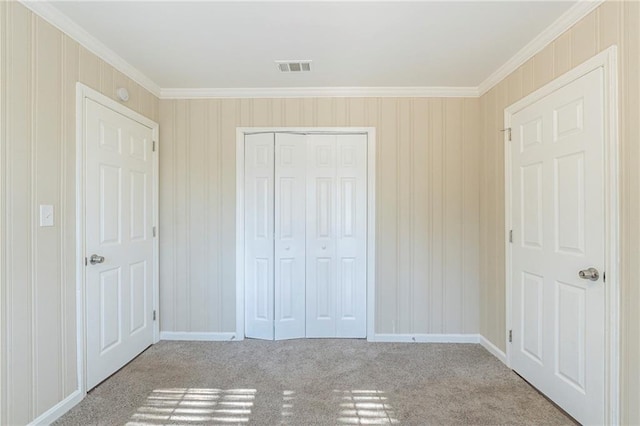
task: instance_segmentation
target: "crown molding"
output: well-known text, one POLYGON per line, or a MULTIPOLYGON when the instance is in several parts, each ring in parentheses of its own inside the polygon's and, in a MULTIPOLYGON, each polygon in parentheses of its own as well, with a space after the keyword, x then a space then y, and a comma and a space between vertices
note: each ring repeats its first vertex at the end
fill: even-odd
POLYGON ((479 95, 481 96, 490 90, 522 65, 582 19, 602 4, 606 0, 580 0, 530 42, 526 45, 512 57, 480 84, 477 89, 479 95))
POLYGON ((47 1, 39 1, 17 0, 22 4, 36 14, 75 40, 87 49, 161 99, 249 98, 292 98, 315 97, 479 97, 487 92, 562 34, 602 4, 606 0, 580 0, 487 78, 477 87, 305 87, 261 88, 161 88, 152 80, 78 25, 47 1))
POLYGON ((479 97, 477 87, 283 87, 281 88, 216 88, 194 89, 171 88, 161 89, 160 98, 165 99, 248 98, 299 98, 322 97, 479 97))
POLYGON ((161 89, 156 83, 109 48, 56 8, 46 1, 35 1, 19 0, 20 3, 37 15, 72 38, 90 51, 156 96, 160 95, 161 89))

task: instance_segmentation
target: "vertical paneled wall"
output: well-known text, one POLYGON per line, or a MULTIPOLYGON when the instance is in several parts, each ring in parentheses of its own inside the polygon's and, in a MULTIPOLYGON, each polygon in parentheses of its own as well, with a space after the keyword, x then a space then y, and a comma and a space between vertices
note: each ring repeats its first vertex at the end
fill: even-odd
POLYGON ((235 175, 236 127, 267 126, 372 126, 377 128, 376 212, 377 254, 376 258, 377 310, 376 333, 475 333, 479 331, 479 229, 480 184, 479 99, 373 98, 314 98, 297 99, 164 100, 160 102, 160 161, 161 331, 190 332, 235 332, 235 175))
POLYGON ((1 70, 0 106, 1 145, 0 180, 2 219, 0 234, 2 341, 0 355, 2 374, 2 402, 0 424, 26 424, 77 390, 76 364, 75 167, 76 83, 80 81, 113 98, 117 87, 127 87, 131 96, 128 107, 157 120, 158 99, 16 2, 0 2, 1 70), (55 227, 45 228, 38 227, 38 207, 41 203, 54 205, 55 227))
POLYGON ((505 331, 504 230, 504 146, 502 133, 498 130, 504 127, 503 114, 506 107, 534 91, 565 72, 612 45, 618 45, 619 61, 620 122, 621 244, 621 285, 622 393, 622 424, 640 424, 640 362, 640 285, 638 279, 640 269, 640 127, 640 2, 607 1, 523 65, 517 70, 481 97, 482 146, 481 213, 481 333, 500 348, 505 349, 505 331))
POLYGON ((377 333, 480 333, 504 350, 505 343, 503 146, 501 132, 504 108, 608 46, 618 44, 620 56, 622 251, 622 421, 626 424, 640 424, 640 364, 640 286, 635 278, 640 275, 640 102, 640 3, 608 1, 479 99, 284 99, 161 101, 154 96, 16 2, 0 2, 0 210, 0 312, 1 424, 26 424, 76 390, 75 279, 75 81, 80 81, 115 99, 115 88, 125 86, 131 92, 129 107, 161 123, 161 310, 163 331, 233 331, 235 315, 235 127, 240 126, 375 126, 378 132, 377 175, 377 333), (38 204, 54 204, 56 219, 54 228, 38 228, 38 204))

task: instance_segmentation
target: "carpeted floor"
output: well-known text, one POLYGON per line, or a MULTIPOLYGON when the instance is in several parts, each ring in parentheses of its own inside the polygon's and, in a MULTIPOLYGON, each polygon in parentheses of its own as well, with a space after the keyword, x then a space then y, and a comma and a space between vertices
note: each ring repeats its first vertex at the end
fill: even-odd
POLYGON ((471 424, 480 425, 515 424, 574 424, 571 420, 480 346, 471 344, 414 344, 368 343, 362 340, 303 340, 271 342, 251 340, 239 342, 162 342, 150 348, 128 365, 92 391, 85 400, 55 423, 59 425, 153 425, 254 424, 265 425, 288 424, 296 425, 319 424, 471 424))

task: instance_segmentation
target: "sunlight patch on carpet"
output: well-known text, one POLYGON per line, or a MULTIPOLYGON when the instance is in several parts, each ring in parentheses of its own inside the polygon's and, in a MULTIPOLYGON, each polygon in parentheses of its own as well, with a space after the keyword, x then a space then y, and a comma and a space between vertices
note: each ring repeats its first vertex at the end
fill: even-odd
POLYGON ((295 391, 290 390, 283 391, 281 414, 282 418, 281 424, 291 424, 291 417, 293 416, 294 412, 293 412, 295 396, 295 391))
POLYGON ((397 419, 393 408, 389 402, 385 392, 378 390, 333 390, 339 397, 339 415, 337 421, 341 424, 395 424, 399 423, 397 419))
POLYGON ((151 392, 147 398, 144 405, 139 407, 126 426, 155 426, 170 423, 178 423, 188 425, 219 423, 231 423, 235 424, 248 422, 255 399, 256 389, 229 389, 191 388, 171 388, 167 389, 157 389, 151 392))

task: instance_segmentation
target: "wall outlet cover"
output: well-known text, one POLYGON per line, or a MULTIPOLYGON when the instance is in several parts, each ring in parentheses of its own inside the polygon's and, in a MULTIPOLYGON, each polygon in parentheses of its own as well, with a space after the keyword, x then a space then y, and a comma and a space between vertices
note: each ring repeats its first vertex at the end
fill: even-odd
POLYGON ((54 226, 54 210, 53 205, 40 205, 40 227, 50 227, 54 226))

